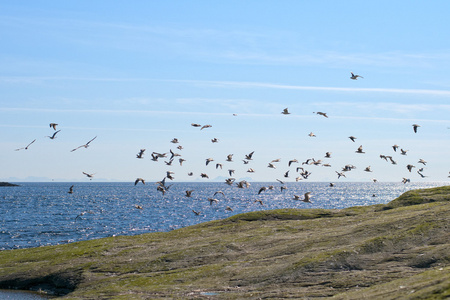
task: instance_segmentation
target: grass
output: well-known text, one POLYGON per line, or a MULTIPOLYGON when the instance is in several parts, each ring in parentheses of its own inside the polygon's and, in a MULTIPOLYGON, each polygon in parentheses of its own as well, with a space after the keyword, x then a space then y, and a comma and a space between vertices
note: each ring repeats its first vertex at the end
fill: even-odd
POLYGON ((40 289, 57 294, 64 299, 187 299, 198 298, 231 299, 332 297, 339 299, 443 299, 449 296, 450 278, 450 234, 448 218, 450 210, 450 186, 408 192, 387 204, 334 210, 314 209, 286 209, 255 212, 233 216, 227 219, 204 223, 168 232, 144 234, 135 236, 119 236, 62 245, 0 252, 0 288, 40 289))

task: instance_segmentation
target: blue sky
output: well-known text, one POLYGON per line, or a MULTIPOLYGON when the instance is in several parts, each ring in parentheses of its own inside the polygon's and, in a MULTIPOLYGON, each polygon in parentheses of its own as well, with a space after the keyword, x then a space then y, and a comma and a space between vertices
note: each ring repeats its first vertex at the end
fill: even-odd
POLYGON ((337 181, 336 173, 349 163, 357 167, 339 181, 401 181, 403 177, 416 181, 447 181, 450 169, 450 41, 448 37, 450 1, 371 1, 136 1, 2 1, 0 5, 0 96, 1 158, 0 181, 89 181, 82 172, 95 173, 95 181, 133 181, 139 176, 149 181, 162 179, 167 171, 172 171, 176 181, 200 180, 200 173, 207 173, 211 181, 228 178, 228 169, 235 169, 234 178, 257 181, 294 180, 299 176, 295 169, 308 159, 322 160, 322 165, 303 165, 311 174, 308 181, 337 181), (165 153, 171 149, 186 160, 181 167, 176 158, 172 166, 164 164, 169 158, 152 161, 150 154, 154 152, 165 153), (54 131, 48 126, 50 122, 58 123, 59 132, 54 140, 48 138, 54 131), (380 154, 393 156, 396 166, 379 158, 380 154), (406 156, 392 150, 394 143, 408 151, 406 156), (70 151, 95 137, 89 148, 70 151), (248 165, 242 162, 245 155, 254 151, 253 159, 248 165), (213 127, 201 130, 190 123, 209 124, 213 127), (275 170, 267 167, 270 160, 279 159, 275 170), (135 158, 140 149, 146 149, 143 160, 135 158), (365 78, 350 80, 351 71, 365 78), (13 151, 35 140, 27 150, 13 151), (297 159, 300 163, 287 167, 290 159, 297 159), (233 162, 225 162, 227 154, 233 154, 233 162), (412 124, 419 124, 418 133, 413 133, 412 124), (365 154, 354 153, 361 144, 365 154), (409 163, 416 167, 410 172, 405 168, 409 163), (327 112, 328 119, 313 112, 327 112), (207 158, 215 159, 209 166, 204 163, 207 158), (350 135, 357 137, 356 143, 347 139, 350 135), (418 164, 419 158, 428 161, 426 165, 418 164), (423 167, 424 179, 416 172, 423 167), (326 152, 332 152, 331 158, 324 158, 326 152), (280 114, 287 107, 291 114, 280 114), (363 172, 369 165, 374 172, 363 172), (224 169, 216 168, 216 163, 221 163, 224 169), (180 144, 170 143, 176 137, 180 144), (288 179, 282 176, 289 170, 288 179))

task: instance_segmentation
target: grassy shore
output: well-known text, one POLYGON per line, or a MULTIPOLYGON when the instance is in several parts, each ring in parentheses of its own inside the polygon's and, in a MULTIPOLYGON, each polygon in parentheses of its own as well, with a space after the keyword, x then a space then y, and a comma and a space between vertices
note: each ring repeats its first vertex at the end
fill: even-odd
POLYGON ((409 191, 386 205, 376 205, 335 210, 315 209, 285 209, 241 214, 222 220, 209 222, 168 232, 106 238, 63 245, 6 251, 0 252, 0 288, 39 289, 61 294, 64 299, 232 299, 263 299, 333 297, 337 299, 442 299, 450 297, 450 186, 437 188, 409 191))

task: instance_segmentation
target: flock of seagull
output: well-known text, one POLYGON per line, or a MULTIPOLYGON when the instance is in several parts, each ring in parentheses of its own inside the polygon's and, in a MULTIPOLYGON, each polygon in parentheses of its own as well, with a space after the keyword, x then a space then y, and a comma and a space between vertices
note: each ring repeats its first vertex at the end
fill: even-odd
MULTIPOLYGON (((308 179, 311 174, 306 168, 313 165, 318 166, 331 167, 331 165, 320 160, 309 158, 303 162, 296 169, 298 176, 294 179, 297 181, 308 179)), ((179 165, 182 166, 185 160, 180 153, 176 153, 171 148, 168 153, 162 153, 154 152, 150 153, 152 161, 164 160, 164 162, 167 166, 171 166, 177 157, 179 165)), ((174 181, 174 172, 168 170, 165 177, 156 183, 156 189, 164 195, 167 193, 172 185, 167 183, 167 180, 174 181)), ((245 180, 238 181, 233 177, 235 169, 228 169, 229 178, 225 178, 225 184, 243 189, 250 187, 250 183, 245 180)), ((338 179, 342 177, 346 177, 346 173, 351 171, 357 167, 349 164, 344 166, 340 171, 335 171, 338 179)), ((311 192, 307 192, 302 196, 298 195, 294 195, 293 200, 302 201, 306 203, 311 203, 311 192)), ((53 140, 61 130, 57 130, 58 123, 50 123, 49 126, 53 131, 52 135, 45 136, 53 140)), ((221 191, 216 191, 212 197, 208 198, 210 206, 221 201, 214 196, 221 194, 225 198, 225 194, 221 191)), ((97 135, 84 144, 72 149, 70 153, 82 148, 88 148, 97 137, 97 135)), ((243 164, 248 164, 253 160, 254 150, 244 156, 242 160, 243 164)), ((395 165, 397 164, 392 155, 380 155, 380 158, 395 165)), ((193 122, 190 126, 199 128, 202 130, 213 127, 210 124, 202 125, 193 122)), ((276 169, 280 159, 274 159, 268 163, 267 168, 276 169)), ((273 185, 260 187, 258 195, 269 190, 276 189, 273 185)), ((173 138, 170 142, 177 145, 176 149, 181 150, 183 149, 178 138, 173 138)), ((140 149, 136 155, 136 159, 143 159, 145 154, 146 149, 140 149)), ((145 178, 136 178, 133 185, 146 184, 145 178)), ((37 140, 35 139, 24 147, 15 149, 15 151, 26 150, 37 140)), ((361 145, 354 151, 359 154, 365 154, 364 147, 361 145)), ((286 189, 285 180, 276 179, 281 184, 280 189, 282 191, 286 189)), ((194 190, 186 190, 184 196, 189 198, 192 197, 194 190)), ((288 160, 288 166, 301 163, 296 159, 288 160)), ((81 172, 92 181, 95 173, 81 172)), ((350 79, 355 80, 359 78, 365 78, 352 72, 350 79)), ((423 178, 427 176, 423 174, 424 169, 422 166, 416 172, 423 178)), ((420 125, 416 124, 412 124, 414 134, 418 132, 420 125)), ((233 162, 233 153, 226 156, 226 162, 233 162)), ((318 115, 328 118, 327 112, 312 112, 318 115)), ((205 161, 206 166, 215 161, 213 158, 206 158, 205 161)), ((409 164, 406 167, 410 174, 416 166, 409 164)), ((280 114, 287 115, 291 114, 287 107, 280 114)), ((223 163, 215 163, 215 169, 223 168, 223 163)), ((407 150, 400 148, 400 155, 407 155, 407 150)), ((205 173, 201 173, 199 177, 208 179, 210 177, 205 173)), ((69 189, 68 194, 74 194, 74 184, 69 189)), ((421 158, 418 162, 424 166, 428 163, 421 158)), ((284 178, 289 178, 290 169, 284 173, 284 178)), ((366 172, 372 172, 371 166, 367 166, 364 170, 366 172)), ((410 178, 403 178, 401 182, 406 183, 410 182, 410 178)), ((331 158, 331 152, 326 152, 324 158, 331 158)), ((352 142, 356 142, 357 138, 353 136, 348 137, 352 142)), ((142 205, 134 204, 135 209, 143 209, 142 205)), ((252 168, 248 168, 247 172, 252 174, 256 171, 252 168)), ((212 138, 211 143, 218 143, 220 139, 212 138)), ((313 132, 309 132, 309 137, 313 138, 317 136, 313 132)), ((399 148, 398 145, 391 146, 396 153, 399 148)), ((264 204, 262 200, 256 199, 254 203, 264 204)), ((232 207, 226 206, 225 211, 233 211, 232 207)), ((192 210, 195 215, 201 215, 201 212, 192 210)), ((188 176, 194 176, 193 172, 187 172, 188 176)), ((333 187, 335 183, 330 183, 329 186, 333 187)), ((77 218, 88 212, 88 211, 77 216, 77 218)), ((373 182, 377 182, 376 178, 372 178, 373 182)))

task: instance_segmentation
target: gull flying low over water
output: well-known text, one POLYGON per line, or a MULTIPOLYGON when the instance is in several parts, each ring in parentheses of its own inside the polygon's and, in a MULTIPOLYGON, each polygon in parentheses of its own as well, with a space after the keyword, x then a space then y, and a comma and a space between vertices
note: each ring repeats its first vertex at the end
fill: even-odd
POLYGON ((142 178, 137 178, 134 183, 134 185, 136 185, 140 182, 142 182, 145 186, 145 180, 142 178))
POLYGON ((22 147, 22 148, 15 149, 15 151, 18 151, 24 149, 24 150, 28 150, 28 147, 36 141, 36 139, 33 140, 33 141, 29 143, 26 147, 22 147))
POLYGON ((357 80, 359 76, 359 78, 365 78, 359 75, 357 75, 352 72, 351 71, 351 75, 350 79, 355 80, 357 80))
POLYGON ((72 152, 80 148, 88 148, 90 143, 94 140, 95 140, 97 136, 94 137, 94 138, 89 141, 85 144, 71 150, 71 152, 72 152))
POLYGON ((186 193, 185 196, 187 197, 191 197, 192 196, 192 192, 195 190, 186 190, 185 193, 186 193))
POLYGON ((68 193, 71 194, 75 193, 74 192, 73 187, 74 189, 74 185, 72 185, 69 189, 68 193))
POLYGON ((310 201, 312 194, 311 196, 311 192, 306 192, 304 195, 304 199, 301 201, 308 203, 313 203, 310 201))

